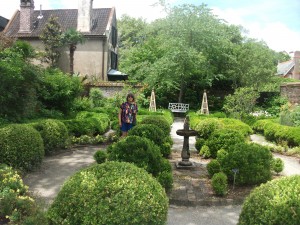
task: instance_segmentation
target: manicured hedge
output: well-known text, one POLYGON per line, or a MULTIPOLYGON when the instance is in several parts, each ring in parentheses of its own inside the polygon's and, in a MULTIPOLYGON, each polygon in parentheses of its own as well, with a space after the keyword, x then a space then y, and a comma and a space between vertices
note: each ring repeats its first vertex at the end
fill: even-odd
POLYGON ((104 134, 109 128, 109 121, 110 123, 109 117, 107 114, 91 112, 87 112, 85 111, 78 113, 78 114, 75 119, 63 121, 66 126, 68 129, 70 134, 75 136, 78 137, 82 135, 91 135, 104 134))
POLYGON ((21 169, 27 171, 33 170, 34 168, 39 167, 43 159, 45 152, 42 138, 39 132, 29 125, 21 124, 12 124, 0 129, 0 163, 4 163, 11 166, 16 169, 21 169))
POLYGON ((281 141, 286 141, 288 145, 288 146, 292 147, 299 146, 300 144, 300 127, 293 127, 281 125, 273 120, 269 120, 268 119, 264 120, 259 120, 253 125, 253 129, 258 132, 263 133, 267 140, 272 141, 279 143, 283 142, 281 141))
POLYGON ((151 225, 161 225, 166 224, 168 209, 168 199, 165 192, 159 183, 149 174, 144 170, 132 164, 123 162, 108 162, 96 165, 80 171, 74 174, 64 185, 48 211, 48 216, 52 224, 62 225, 63 224, 90 224, 105 225, 109 224, 136 225, 146 224, 151 225))
POLYGON ((69 137, 67 128, 64 123, 58 120, 51 119, 48 119, 37 122, 33 126, 40 134, 44 142, 45 154, 48 155, 58 150, 65 148, 68 144, 68 139, 69 137))
POLYGON ((165 137, 166 136, 170 135, 171 127, 168 121, 162 116, 147 116, 146 118, 145 116, 141 122, 141 124, 153 124, 159 127, 165 133, 165 137))
POLYGON ((266 183, 254 189, 251 193, 246 199, 243 204, 241 213, 239 219, 239 225, 258 224, 267 224, 288 225, 292 225, 299 224, 300 220, 300 175, 294 175, 296 176, 285 177, 278 179, 273 180, 266 183))

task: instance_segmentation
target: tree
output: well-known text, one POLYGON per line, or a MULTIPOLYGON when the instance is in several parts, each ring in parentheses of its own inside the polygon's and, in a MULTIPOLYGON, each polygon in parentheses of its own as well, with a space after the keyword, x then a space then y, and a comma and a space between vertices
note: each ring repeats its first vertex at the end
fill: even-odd
POLYGON ((78 44, 84 42, 84 36, 79 32, 72 28, 68 30, 62 35, 62 43, 69 46, 70 60, 70 74, 73 75, 74 73, 74 54, 78 44))
POLYGON ((46 62, 50 64, 50 67, 57 67, 57 65, 61 52, 60 54, 62 44, 61 41, 61 33, 62 35, 61 26, 57 21, 58 17, 51 16, 48 21, 40 37, 44 45, 45 51, 44 57, 42 61, 46 62))
POLYGON ((257 98, 259 97, 259 93, 251 88, 237 88, 233 95, 230 95, 226 96, 225 101, 224 110, 232 116, 238 119, 242 119, 241 118, 244 114, 248 114, 252 112, 256 103, 257 98))

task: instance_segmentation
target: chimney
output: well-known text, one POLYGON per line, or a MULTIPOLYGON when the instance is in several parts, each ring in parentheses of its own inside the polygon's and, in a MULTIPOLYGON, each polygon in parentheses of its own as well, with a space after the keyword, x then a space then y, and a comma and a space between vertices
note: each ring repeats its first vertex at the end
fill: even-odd
POLYGON ((90 32, 91 24, 91 16, 92 6, 93 0, 79 0, 78 3, 78 14, 77 27, 77 31, 84 32, 90 32))
POLYGON ((293 75, 294 80, 295 79, 299 79, 300 81, 300 51, 296 51, 295 50, 293 59, 295 64, 294 66, 293 75))
POLYGON ((32 29, 34 6, 34 0, 21 0, 20 9, 20 24, 19 33, 30 33, 32 29))

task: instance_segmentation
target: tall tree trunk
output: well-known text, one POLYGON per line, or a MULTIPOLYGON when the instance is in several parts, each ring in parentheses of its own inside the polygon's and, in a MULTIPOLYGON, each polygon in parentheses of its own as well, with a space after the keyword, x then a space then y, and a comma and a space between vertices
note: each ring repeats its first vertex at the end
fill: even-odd
POLYGON ((74 73, 74 53, 76 49, 76 46, 72 45, 70 45, 70 74, 73 75, 74 73))
POLYGON ((185 87, 185 83, 183 79, 183 75, 181 81, 180 86, 180 90, 178 98, 178 103, 182 103, 183 99, 183 96, 185 87))

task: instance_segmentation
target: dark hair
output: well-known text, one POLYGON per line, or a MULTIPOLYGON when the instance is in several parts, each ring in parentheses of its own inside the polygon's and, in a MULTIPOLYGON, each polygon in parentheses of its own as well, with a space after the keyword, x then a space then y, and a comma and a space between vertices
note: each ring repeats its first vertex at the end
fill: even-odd
POLYGON ((128 102, 128 98, 131 97, 132 97, 134 101, 135 99, 134 94, 132 93, 128 93, 126 99, 128 102))

